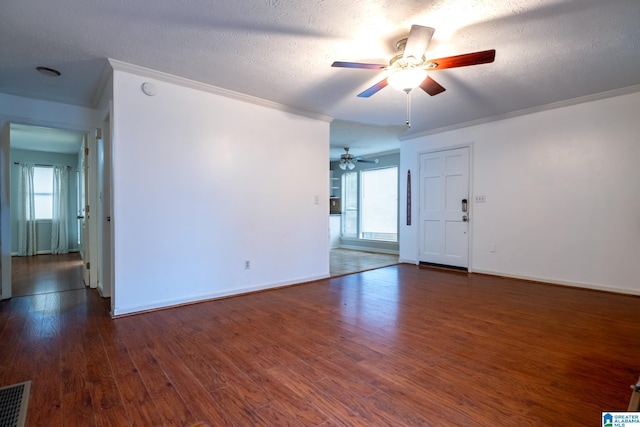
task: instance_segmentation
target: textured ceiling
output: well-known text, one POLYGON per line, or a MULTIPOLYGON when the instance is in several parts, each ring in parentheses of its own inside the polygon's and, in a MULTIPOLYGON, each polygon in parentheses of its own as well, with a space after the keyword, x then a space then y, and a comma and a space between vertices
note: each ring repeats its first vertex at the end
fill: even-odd
POLYGON ((91 107, 98 82, 109 57, 338 119, 332 126, 332 158, 339 154, 343 146, 350 145, 355 155, 373 153, 399 147, 396 135, 432 130, 588 95, 640 84, 640 0, 440 0, 434 1, 388 0, 134 0, 106 2, 101 0, 23 0, 2 2, 0 20, 0 92, 91 107), (384 71, 330 68, 333 60, 386 63, 394 53, 396 40, 406 36, 412 23, 436 28, 427 56, 433 58, 496 48, 495 63, 433 72, 431 76, 448 90, 432 98, 418 89, 412 93, 412 128, 405 128, 406 96, 388 87, 366 100, 355 95, 385 77, 384 71), (62 77, 49 78, 34 71, 38 64, 60 69, 62 77))

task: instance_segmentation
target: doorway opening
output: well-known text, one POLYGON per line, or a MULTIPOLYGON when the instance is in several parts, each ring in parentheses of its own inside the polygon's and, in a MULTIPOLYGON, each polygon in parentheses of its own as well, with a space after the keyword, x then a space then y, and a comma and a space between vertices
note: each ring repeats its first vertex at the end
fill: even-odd
POLYGON ((82 273, 84 264, 82 256, 83 229, 78 224, 84 208, 84 192, 80 188, 84 171, 79 160, 83 157, 83 145, 86 133, 40 126, 10 123, 9 128, 9 176, 10 198, 9 218, 11 289, 9 296, 22 296, 84 288, 82 273), (19 189, 20 173, 25 172, 24 165, 32 165, 34 181, 30 187, 33 195, 28 198, 34 209, 27 218, 19 207, 26 187, 19 189), (24 250, 23 229, 28 224, 28 250, 24 250), (64 179, 51 173, 53 169, 64 170, 64 179))

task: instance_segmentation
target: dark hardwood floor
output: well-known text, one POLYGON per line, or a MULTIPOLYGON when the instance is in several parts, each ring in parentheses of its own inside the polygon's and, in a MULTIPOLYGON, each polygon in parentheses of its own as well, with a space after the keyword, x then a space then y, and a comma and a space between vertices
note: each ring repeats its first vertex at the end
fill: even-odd
POLYGON ((82 260, 78 252, 58 255, 40 255, 11 258, 12 268, 12 295, 15 297, 84 288, 81 265, 82 260))
POLYGON ((108 317, 109 301, 100 298, 94 290, 83 288, 15 298, 0 303, 0 386, 32 380, 27 426, 189 426, 199 420, 214 426, 350 426, 600 426, 601 411, 625 410, 640 369, 640 298, 486 276, 436 271, 404 264, 286 288, 115 319, 108 317))

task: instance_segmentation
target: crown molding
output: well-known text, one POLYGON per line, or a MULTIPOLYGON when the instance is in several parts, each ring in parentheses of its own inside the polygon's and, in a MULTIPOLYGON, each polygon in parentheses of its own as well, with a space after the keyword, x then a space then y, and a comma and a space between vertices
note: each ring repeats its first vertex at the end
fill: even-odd
POLYGON ((295 108, 249 95, 229 90, 193 80, 163 72, 127 63, 110 58, 108 60, 111 66, 114 70, 126 72, 185 87, 241 101, 301 116, 326 122, 330 122, 334 119, 328 116, 295 108))
POLYGON ((635 85, 627 87, 570 99, 553 103, 515 111, 452 125, 430 130, 400 136, 398 140, 404 141, 463 128, 507 119, 532 114, 600 100, 640 92, 640 85, 635 85))

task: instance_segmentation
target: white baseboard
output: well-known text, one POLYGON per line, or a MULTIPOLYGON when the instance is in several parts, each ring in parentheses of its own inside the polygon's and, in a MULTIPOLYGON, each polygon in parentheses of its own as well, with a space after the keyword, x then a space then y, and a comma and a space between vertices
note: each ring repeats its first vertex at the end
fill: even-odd
POLYGON ((197 295, 193 295, 175 299, 163 300, 135 306, 123 307, 114 307, 111 317, 117 317, 162 309, 164 309, 200 302, 251 293, 265 290, 297 285, 318 280, 329 278, 330 274, 325 275, 304 277, 294 280, 251 286, 224 291, 197 295))
POLYGON ((611 287, 589 283, 576 282, 545 278, 541 278, 532 276, 508 274, 489 270, 485 270, 473 269, 472 273, 476 273, 502 277, 504 277, 525 280, 543 283, 558 285, 602 291, 625 294, 636 295, 640 295, 640 290, 636 290, 632 289, 611 287))
MULTIPOLYGON (((35 255, 51 254, 51 250, 44 250, 42 251, 37 251, 35 255)), ((79 248, 72 248, 74 249, 69 249, 68 253, 75 253, 79 252, 79 248)), ((12 252, 11 254, 12 258, 14 256, 20 256, 18 252, 12 252)))
POLYGON ((104 286, 103 288, 102 283, 98 283, 97 288, 99 295, 103 298, 109 298, 111 297, 110 293, 106 292, 105 291, 104 286))
MULTIPOLYGON (((324 275, 305 277, 294 280, 237 288, 224 291, 197 295, 193 295, 175 299, 156 301, 147 304, 125 307, 115 307, 112 314, 115 317, 124 316, 137 313, 162 309, 170 308, 183 305, 245 294, 260 291, 301 284, 318 280, 329 278, 329 274, 324 275)), ((472 273, 484 274, 501 277, 505 277, 551 284, 618 293, 636 295, 640 295, 640 290, 610 287, 593 284, 549 279, 545 279, 529 276, 508 274, 487 270, 482 270, 474 269, 472 273)), ((400 259, 399 262, 416 265, 419 264, 414 260, 400 259)))
MULTIPOLYGON (((509 274, 497 271, 477 269, 469 267, 469 273, 474 273, 483 274, 501 277, 511 278, 537 282, 557 285, 575 287, 579 288, 603 291, 616 293, 634 295, 640 295, 640 290, 612 287, 589 283, 576 282, 530 276, 525 275, 509 274)), ((412 259, 406 259, 400 258, 398 263, 404 263, 408 264, 419 265, 419 261, 412 259)))

